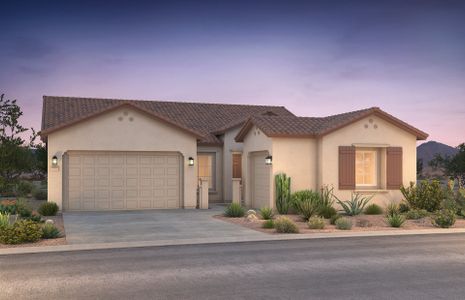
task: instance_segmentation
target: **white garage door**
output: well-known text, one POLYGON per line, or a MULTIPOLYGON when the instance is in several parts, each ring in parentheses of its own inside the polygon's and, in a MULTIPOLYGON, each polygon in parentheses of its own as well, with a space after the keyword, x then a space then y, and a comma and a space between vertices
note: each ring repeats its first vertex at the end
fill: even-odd
POLYGON ((66 210, 132 210, 149 209, 180 208, 181 196, 180 189, 181 159, 178 153, 132 152, 69 152, 66 157, 67 165, 65 180, 67 194, 64 205, 66 210))
POLYGON ((270 166, 265 164, 265 157, 269 154, 261 152, 252 155, 251 159, 252 167, 252 206, 258 209, 264 207, 271 207, 270 196, 270 166))

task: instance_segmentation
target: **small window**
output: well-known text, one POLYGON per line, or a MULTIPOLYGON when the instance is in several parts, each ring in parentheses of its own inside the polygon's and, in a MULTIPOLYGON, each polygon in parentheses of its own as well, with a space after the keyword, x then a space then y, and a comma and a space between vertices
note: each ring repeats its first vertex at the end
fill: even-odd
POLYGON ((378 159, 378 152, 375 150, 356 150, 356 161, 355 165, 356 171, 356 186, 361 187, 378 187, 378 170, 379 166, 378 159))
POLYGON ((209 184, 209 190, 216 190, 216 174, 215 170, 216 162, 216 154, 214 153, 198 153, 198 175, 199 179, 201 179, 208 180, 209 184))

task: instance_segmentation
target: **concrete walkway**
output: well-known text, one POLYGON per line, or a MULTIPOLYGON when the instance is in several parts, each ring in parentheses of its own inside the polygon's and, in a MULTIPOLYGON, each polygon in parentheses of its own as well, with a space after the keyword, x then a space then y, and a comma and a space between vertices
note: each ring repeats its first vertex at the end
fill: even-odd
POLYGON ((212 238, 233 238, 237 237, 248 238, 258 238, 268 236, 266 234, 219 220, 211 217, 223 213, 224 207, 216 207, 208 210, 165 210, 110 212, 85 212, 63 213, 67 242, 72 245, 78 244, 113 243, 138 242, 157 242, 161 240, 186 240, 212 238))

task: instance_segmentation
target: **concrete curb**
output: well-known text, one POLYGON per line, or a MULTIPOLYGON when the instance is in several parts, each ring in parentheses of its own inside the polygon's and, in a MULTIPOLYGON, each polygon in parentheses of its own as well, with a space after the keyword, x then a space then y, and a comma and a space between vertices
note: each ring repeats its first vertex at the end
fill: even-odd
POLYGON ((453 228, 451 229, 429 229, 401 231, 393 230, 365 232, 340 232, 334 233, 294 234, 289 234, 271 235, 264 237, 236 237, 206 238, 175 240, 148 241, 103 243, 81 244, 37 247, 28 247, 8 248, 0 249, 0 255, 24 254, 47 253, 59 252, 80 251, 96 250, 119 249, 170 246, 191 245, 216 244, 231 243, 258 242, 295 240, 337 238, 360 237, 400 236, 438 234, 444 234, 465 233, 465 228, 453 228))

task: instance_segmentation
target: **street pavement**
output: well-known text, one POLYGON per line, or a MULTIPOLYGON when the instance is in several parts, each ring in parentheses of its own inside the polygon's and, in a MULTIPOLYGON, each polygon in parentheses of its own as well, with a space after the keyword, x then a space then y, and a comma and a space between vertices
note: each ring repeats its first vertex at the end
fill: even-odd
POLYGON ((448 234, 444 235, 365 237, 214 244, 63 252, 7 255, 0 256, 0 299, 465 299, 465 234, 448 234))

